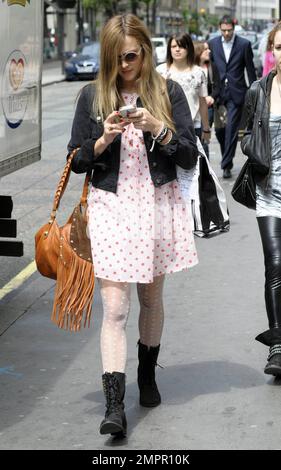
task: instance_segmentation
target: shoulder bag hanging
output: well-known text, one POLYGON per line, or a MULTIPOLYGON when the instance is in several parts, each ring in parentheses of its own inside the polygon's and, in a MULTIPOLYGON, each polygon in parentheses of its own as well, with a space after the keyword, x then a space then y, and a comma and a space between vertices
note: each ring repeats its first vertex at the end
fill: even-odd
POLYGON ((87 235, 87 198, 90 175, 86 175, 80 201, 73 211, 65 225, 59 226, 56 220, 56 214, 63 194, 68 182, 71 170, 71 162, 79 149, 75 149, 70 155, 58 185, 55 195, 50 220, 39 229, 35 236, 35 259, 38 271, 44 276, 56 280, 56 284, 53 308, 51 319, 58 327, 75 331, 80 330, 82 321, 85 313, 84 326, 89 326, 94 292, 94 277, 90 241, 87 235))
POLYGON ((234 200, 248 208, 256 210, 256 184, 253 175, 253 166, 250 164, 248 158, 242 168, 234 184, 232 189, 231 194, 234 200))

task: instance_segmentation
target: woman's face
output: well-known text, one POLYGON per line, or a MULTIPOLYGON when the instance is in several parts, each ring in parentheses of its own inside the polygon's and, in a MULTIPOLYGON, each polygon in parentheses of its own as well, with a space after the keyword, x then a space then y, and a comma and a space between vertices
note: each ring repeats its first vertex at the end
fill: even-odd
POLYGON ((278 31, 275 35, 274 39, 273 48, 273 54, 275 58, 276 62, 276 65, 280 72, 281 70, 281 31, 278 31))
POLYGON ((133 84, 138 78, 140 74, 143 62, 143 53, 141 45, 134 37, 130 36, 125 36, 123 44, 119 54, 119 75, 122 81, 122 86, 125 87, 129 84, 133 84))
POLYGON ((178 45, 175 39, 173 39, 171 43, 171 55, 173 59, 174 62, 179 61, 177 62, 186 61, 188 53, 187 49, 184 48, 178 45))
POLYGON ((202 62, 206 62, 210 60, 210 52, 211 52, 209 48, 207 41, 205 44, 204 42, 204 49, 202 53, 201 54, 200 59, 202 62))

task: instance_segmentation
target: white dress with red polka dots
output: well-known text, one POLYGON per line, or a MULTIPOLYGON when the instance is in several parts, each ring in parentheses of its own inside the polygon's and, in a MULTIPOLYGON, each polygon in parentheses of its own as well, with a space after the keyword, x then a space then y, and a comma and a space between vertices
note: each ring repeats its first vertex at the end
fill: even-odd
MULTIPOLYGON (((131 282, 152 283, 154 277, 164 274, 177 272, 194 266, 198 261, 192 230, 189 209, 182 198, 178 184, 175 180, 156 188, 152 182, 149 169, 147 155, 142 132, 130 124, 122 135, 120 153, 120 167, 117 190, 117 194, 111 192, 92 187, 88 199, 89 228, 95 276, 117 282, 131 282)), ((122 96, 126 104, 136 104, 137 94, 126 94, 122 96)))

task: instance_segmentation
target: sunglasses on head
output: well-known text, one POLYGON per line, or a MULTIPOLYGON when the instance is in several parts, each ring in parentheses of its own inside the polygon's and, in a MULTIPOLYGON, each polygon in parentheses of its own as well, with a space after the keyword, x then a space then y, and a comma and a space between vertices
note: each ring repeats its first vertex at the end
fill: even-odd
POLYGON ((132 63, 136 61, 142 50, 142 46, 140 46, 140 48, 138 52, 134 51, 129 51, 122 54, 118 56, 118 60, 120 64, 124 61, 124 62, 128 63, 132 63))

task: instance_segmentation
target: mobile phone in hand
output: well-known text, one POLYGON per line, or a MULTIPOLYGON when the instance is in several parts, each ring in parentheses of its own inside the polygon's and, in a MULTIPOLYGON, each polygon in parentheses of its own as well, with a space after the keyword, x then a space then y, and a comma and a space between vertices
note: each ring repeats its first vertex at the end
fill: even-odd
POLYGON ((120 107, 118 111, 120 115, 124 118, 128 118, 130 114, 136 112, 137 108, 135 106, 131 105, 127 105, 127 106, 120 107))

